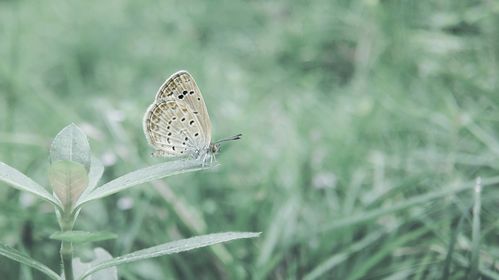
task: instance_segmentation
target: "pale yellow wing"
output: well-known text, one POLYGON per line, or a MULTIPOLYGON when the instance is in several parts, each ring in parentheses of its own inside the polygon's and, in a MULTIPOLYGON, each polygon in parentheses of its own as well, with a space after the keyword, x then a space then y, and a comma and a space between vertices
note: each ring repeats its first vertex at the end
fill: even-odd
POLYGON ((201 93, 194 79, 187 71, 181 70, 169 77, 160 88, 156 96, 156 104, 165 101, 174 101, 180 104, 185 104, 192 112, 201 125, 202 132, 208 140, 208 143, 211 142, 211 123, 205 103, 201 93))
POLYGON ((144 116, 143 126, 144 132, 148 141, 156 150, 154 154, 160 156, 172 157, 199 153, 202 150, 207 149, 210 143, 210 139, 203 132, 203 128, 197 117, 186 104, 168 100, 170 101, 160 101, 151 105, 144 116))

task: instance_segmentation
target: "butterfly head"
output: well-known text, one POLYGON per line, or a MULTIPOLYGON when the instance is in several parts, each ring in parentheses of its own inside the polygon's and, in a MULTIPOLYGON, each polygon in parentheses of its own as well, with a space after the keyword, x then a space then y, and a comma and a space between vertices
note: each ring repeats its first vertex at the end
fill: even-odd
POLYGON ((212 154, 217 154, 219 152, 220 148, 220 144, 215 143, 211 143, 209 147, 209 153, 212 154))

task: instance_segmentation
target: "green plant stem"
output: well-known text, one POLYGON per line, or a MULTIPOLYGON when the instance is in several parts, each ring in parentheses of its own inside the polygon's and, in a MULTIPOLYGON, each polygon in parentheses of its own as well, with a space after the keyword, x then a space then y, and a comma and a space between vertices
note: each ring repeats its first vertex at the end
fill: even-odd
POLYGON ((63 267, 63 271, 65 278, 65 280, 72 280, 74 279, 73 275, 72 258, 73 252, 72 243, 67 241, 63 241, 61 247, 60 253, 63 267))
MULTIPOLYGON (((73 249, 72 242, 66 241, 62 241, 61 246, 60 253, 63 269, 64 280, 74 280, 72 261, 73 257, 73 249)), ((61 230, 64 232, 72 230, 73 224, 71 217, 63 217, 63 221, 61 224, 61 230)))

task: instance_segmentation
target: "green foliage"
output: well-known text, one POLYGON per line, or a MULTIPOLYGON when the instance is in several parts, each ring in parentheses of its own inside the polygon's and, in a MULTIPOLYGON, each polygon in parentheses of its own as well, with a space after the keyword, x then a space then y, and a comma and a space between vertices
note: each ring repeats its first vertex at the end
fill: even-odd
POLYGON ((31 193, 40 197, 50 202, 56 206, 60 206, 59 202, 45 189, 30 178, 23 174, 19 171, 12 167, 0 161, 0 180, 13 187, 17 189, 31 193))
POLYGON ((88 278, 98 280, 117 279, 118 275, 115 266, 164 255, 182 252, 236 239, 257 237, 260 233, 238 232, 229 232, 200 236, 171 242, 140 250, 131 253, 114 259, 108 252, 101 248, 94 249, 95 257, 90 263, 84 263, 78 258, 73 257, 73 244, 102 241, 116 238, 116 234, 105 232, 94 232, 72 231, 83 203, 98 199, 140 184, 165 177, 190 171, 201 170, 212 166, 208 163, 196 159, 188 160, 180 159, 140 169, 123 176, 95 189, 95 185, 103 172, 103 167, 98 160, 94 159, 90 167, 91 150, 85 135, 76 125, 71 124, 59 132, 52 143, 50 151, 51 161, 48 171, 48 179, 51 185, 54 195, 48 194, 43 188, 15 169, 0 162, 0 181, 4 181, 13 187, 38 195, 50 202, 54 201, 56 208, 56 215, 61 231, 52 234, 49 238, 61 241, 60 254, 62 266, 62 277, 46 266, 17 250, 4 245, 0 243, 0 254, 8 258, 38 270, 53 279, 74 280, 76 275, 79 279, 88 278), (89 166, 90 172, 85 169, 85 165, 89 166), (82 202, 78 200, 84 194, 82 202), (89 184, 89 175, 92 180, 89 184))
POLYGON ((137 261, 165 255, 173 254, 191 250, 237 239, 246 238, 251 238, 259 236, 260 233, 229 232, 221 233, 198 236, 186 239, 170 242, 149 248, 141 250, 98 263, 91 267, 77 279, 83 279, 87 276, 103 269, 137 261))
POLYGON ((129 173, 113 180, 97 188, 90 192, 79 201, 78 201, 77 205, 79 208, 83 204, 93 200, 102 198, 135 186, 148 182, 156 180, 169 176, 180 174, 186 172, 198 171, 199 170, 206 169, 212 166, 193 159, 194 160, 181 160, 165 162, 140 169, 129 173))
POLYGON ((66 241, 74 243, 81 243, 94 242, 112 239, 116 239, 117 235, 113 233, 109 232, 96 232, 74 231, 67 231, 65 232, 56 232, 51 235, 50 234, 50 238, 55 240, 66 241))
POLYGON ((61 280, 61 277, 56 273, 50 269, 50 268, 39 262, 13 248, 0 244, 0 255, 4 256, 8 258, 38 270, 45 274, 51 279, 57 280, 61 280))
POLYGON ((62 204, 64 209, 69 209, 69 212, 75 204, 82 193, 88 185, 88 175, 83 165, 75 161, 59 160, 52 163, 48 171, 48 178, 54 193, 62 204))
MULTIPOLYGON (((424 1, 412 0, 390 1, 368 0, 340 1, 210 1, 191 3, 164 1, 150 3, 135 1, 21 1, 0 1, 0 122, 0 160, 31 176, 38 186, 47 186, 47 152, 51 138, 65 125, 74 121, 87 134, 94 153, 106 168, 101 180, 101 170, 91 159, 89 185, 99 186, 140 167, 159 165, 162 159, 154 159, 142 133, 142 117, 163 80, 178 69, 186 69, 193 74, 202 91, 213 123, 213 140, 241 132, 243 140, 224 146, 218 158, 220 166, 213 170, 173 176, 99 200, 90 201, 82 207, 74 230, 115 232, 119 238, 98 243, 115 257, 184 237, 228 230, 263 231, 261 238, 214 247, 198 253, 159 258, 119 267, 122 279, 197 279, 200 274, 207 279, 347 279, 351 278, 432 279, 463 279, 477 273, 483 278, 498 279, 497 254, 497 180, 499 145, 497 64, 499 52, 499 6, 496 1, 424 1), (472 214, 475 206, 474 183, 479 175, 482 179, 479 216, 472 214)), ((47 213, 47 204, 2 187, 0 191, 0 241, 46 263, 52 270, 60 265, 53 242, 47 239, 58 227, 47 213)), ((19 279, 22 268, 0 258, 0 270, 6 279, 19 279)), ((50 201, 50 194, 35 187, 26 189, 50 201)), ((2 181, 14 186, 35 186, 12 179, 2 181)), ((34 279, 43 277, 35 270, 31 272, 34 279)), ((8 167, 1 166, 1 175, 8 167)))
MULTIPOLYGON (((83 262, 79 259, 75 259, 73 262, 73 266, 75 267, 75 275, 80 278, 83 274, 83 273, 90 269, 91 267, 112 259, 112 256, 108 252, 101 248, 94 248, 94 257, 92 261, 88 262, 83 262)), ((102 280, 106 279, 111 280, 118 280, 118 273, 116 267, 111 267, 106 269, 101 270, 85 278, 85 279, 90 280, 98 280, 102 279, 102 280)))
POLYGON ((90 166, 91 158, 91 153, 89 144, 86 136, 75 124, 71 124, 59 132, 56 136, 52 142, 50 150, 50 159, 53 166, 58 161, 65 161, 74 162, 78 163, 83 166, 88 170, 90 166))

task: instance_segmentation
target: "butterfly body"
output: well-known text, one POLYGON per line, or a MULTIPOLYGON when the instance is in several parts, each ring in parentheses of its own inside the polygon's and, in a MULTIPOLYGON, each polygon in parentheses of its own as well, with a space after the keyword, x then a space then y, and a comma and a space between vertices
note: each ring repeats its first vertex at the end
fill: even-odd
MULTIPOLYGON (((150 105, 144 116, 143 127, 148 143, 155 148, 153 155, 163 157, 181 157, 185 156, 203 160, 203 162, 208 159, 213 160, 214 156, 219 150, 219 142, 211 143, 211 123, 205 103, 200 91, 191 75, 186 71, 181 70, 175 73, 166 80, 157 92, 154 103, 150 105)), ((240 135, 230 139, 239 139, 240 135)))

